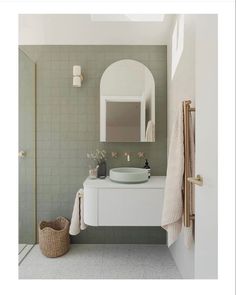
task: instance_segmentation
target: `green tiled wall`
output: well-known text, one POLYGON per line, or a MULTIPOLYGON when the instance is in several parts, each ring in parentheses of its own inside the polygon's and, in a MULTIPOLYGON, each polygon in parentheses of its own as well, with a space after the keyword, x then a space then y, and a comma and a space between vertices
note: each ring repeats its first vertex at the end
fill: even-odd
MULTIPOLYGON (((37 211, 38 221, 44 219, 52 219, 60 215, 70 218, 72 211, 75 195, 88 174, 89 162, 85 153, 93 151, 97 148, 105 148, 108 152, 108 164, 109 168, 117 166, 143 166, 144 161, 132 156, 139 151, 143 151, 149 160, 153 175, 165 175, 167 159, 166 140, 166 101, 167 92, 166 77, 167 73, 166 46, 54 46, 21 46, 22 50, 36 62, 37 70, 37 211), (137 60, 146 65, 153 74, 155 81, 156 103, 156 143, 99 143, 99 91, 100 79, 104 71, 111 63, 124 58, 137 60), (72 65, 81 65, 84 79, 81 89, 72 87, 72 65), (125 158, 121 156, 116 159, 111 159, 110 154, 111 150, 121 153, 131 152, 131 162, 127 163, 125 158)), ((109 243, 116 242, 165 243, 165 234, 161 228, 134 228, 117 228, 90 228, 77 237, 73 237, 73 242, 90 243, 101 241, 109 243)))
POLYGON ((18 149, 26 152, 26 158, 19 158, 19 187, 18 185, 19 193, 19 209, 18 213, 19 223, 19 243, 35 244, 35 168, 35 64, 19 49, 19 145, 18 149))

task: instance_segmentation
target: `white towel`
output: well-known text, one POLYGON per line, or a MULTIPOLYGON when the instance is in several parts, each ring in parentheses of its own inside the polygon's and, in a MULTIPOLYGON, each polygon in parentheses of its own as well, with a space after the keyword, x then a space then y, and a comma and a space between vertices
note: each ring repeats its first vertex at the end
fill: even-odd
POLYGON ((155 127, 154 123, 151 120, 149 121, 148 122, 146 130, 145 139, 147 142, 154 142, 155 140, 155 127))
MULTIPOLYGON (((170 141, 166 181, 165 188, 163 209, 162 216, 162 226, 168 233, 168 246, 174 243, 177 239, 182 229, 183 204, 182 191, 183 186, 184 164, 184 145, 183 122, 183 113, 182 102, 179 107, 178 112, 173 128, 170 141)), ((184 234, 185 246, 190 247, 193 239, 192 236, 192 226, 189 228, 184 228, 184 234)), ((190 132, 191 148, 193 145, 193 139, 192 128, 190 128, 190 132)), ((191 159, 195 157, 192 155, 191 159)))
POLYGON ((72 216, 71 220, 70 227, 69 231, 70 235, 78 235, 80 232, 80 230, 84 230, 88 227, 87 226, 84 222, 84 200, 83 198, 84 194, 83 189, 80 189, 77 193, 75 199, 72 216))

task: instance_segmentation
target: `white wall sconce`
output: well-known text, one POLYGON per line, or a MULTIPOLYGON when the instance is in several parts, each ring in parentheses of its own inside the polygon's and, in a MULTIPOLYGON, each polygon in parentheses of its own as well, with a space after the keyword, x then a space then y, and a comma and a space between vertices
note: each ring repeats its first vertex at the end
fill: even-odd
POLYGON ((73 87, 81 87, 82 81, 83 81, 83 77, 81 73, 81 66, 77 65, 74 65, 73 68, 73 87))

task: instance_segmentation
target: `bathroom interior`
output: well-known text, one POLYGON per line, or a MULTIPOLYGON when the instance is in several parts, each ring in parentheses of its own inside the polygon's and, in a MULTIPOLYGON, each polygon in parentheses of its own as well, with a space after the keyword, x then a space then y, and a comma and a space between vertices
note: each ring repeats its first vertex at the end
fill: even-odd
POLYGON ((19 245, 18 259, 20 279, 217 279, 217 71, 217 14, 142 14, 20 14, 19 19, 19 245))

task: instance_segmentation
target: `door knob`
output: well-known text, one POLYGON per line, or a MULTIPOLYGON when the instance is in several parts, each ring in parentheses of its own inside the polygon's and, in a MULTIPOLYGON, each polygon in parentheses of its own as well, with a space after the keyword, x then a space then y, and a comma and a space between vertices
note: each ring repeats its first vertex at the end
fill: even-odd
POLYGON ((188 177, 187 180, 192 183, 196 185, 203 186, 203 180, 202 176, 198 175, 195 177, 188 177))
POLYGON ((19 151, 18 155, 20 159, 21 158, 24 158, 26 156, 26 152, 24 151, 19 151))

